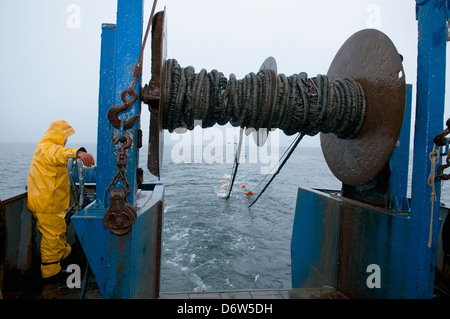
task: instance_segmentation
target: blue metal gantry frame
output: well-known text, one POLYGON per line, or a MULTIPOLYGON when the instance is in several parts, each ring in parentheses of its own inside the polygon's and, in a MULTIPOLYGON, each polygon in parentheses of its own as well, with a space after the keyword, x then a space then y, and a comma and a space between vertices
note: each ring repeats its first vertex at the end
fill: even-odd
MULTIPOLYGON (((139 163, 138 135, 140 120, 125 133, 131 136, 133 142, 131 148, 127 149, 127 159, 126 176, 132 191, 127 195, 128 202, 136 208, 137 212, 136 220, 130 232, 120 236, 113 234, 103 224, 103 218, 110 204, 108 187, 117 171, 117 157, 119 145, 114 145, 112 136, 120 131, 112 127, 108 119, 108 111, 112 106, 122 104, 121 93, 130 86, 135 66, 139 59, 142 44, 143 26, 143 0, 118 0, 116 24, 103 24, 102 29, 100 73, 97 165, 96 176, 96 201, 73 216, 72 220, 74 227, 95 277, 103 298, 157 298, 159 291, 159 282, 162 216, 164 188, 160 183, 143 184, 138 190, 137 179, 137 171, 139 163)), ((140 100, 141 76, 138 77, 135 90, 138 94, 138 99, 130 108, 119 115, 124 121, 141 112, 140 100)))
POLYGON ((427 184, 431 168, 429 154, 433 150, 434 138, 442 130, 444 118, 447 26, 448 12, 448 3, 444 0, 416 0, 416 15, 418 22, 417 99, 414 138, 411 202, 406 201, 410 141, 409 134, 411 91, 411 85, 407 89, 407 105, 399 146, 395 150, 390 161, 391 175, 390 192, 393 203, 393 209, 385 210, 372 207, 328 193, 304 189, 299 189, 291 243, 292 263, 292 284, 294 288, 307 287, 333 286, 351 298, 433 298, 436 257, 436 243, 441 225, 439 217, 440 197, 440 182, 436 183, 437 200, 434 204, 434 212, 432 216, 431 189, 427 184), (379 267, 380 287, 372 287, 366 283, 370 273, 367 269, 371 264, 379 267), (430 231, 432 232, 432 245, 428 247, 430 231))

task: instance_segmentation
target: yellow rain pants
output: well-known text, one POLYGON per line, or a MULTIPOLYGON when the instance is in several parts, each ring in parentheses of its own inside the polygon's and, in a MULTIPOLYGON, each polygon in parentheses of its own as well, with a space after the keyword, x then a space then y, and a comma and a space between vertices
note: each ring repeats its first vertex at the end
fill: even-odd
POLYGON ((76 158, 79 149, 73 148, 67 148, 64 146, 67 138, 75 133, 74 129, 65 121, 53 121, 50 125, 44 136, 37 146, 31 163, 27 186, 28 194, 27 208, 32 211, 34 216, 37 220, 37 226, 42 235, 41 245, 40 249, 41 253, 41 272, 43 278, 47 278, 57 274, 61 270, 60 261, 68 256, 71 251, 71 246, 67 243, 66 232, 66 225, 64 217, 70 204, 70 187, 66 165, 69 158, 76 158))
POLYGON ((61 271, 60 261, 66 258, 71 252, 71 246, 67 243, 66 230, 66 223, 64 219, 66 212, 64 212, 57 214, 48 214, 32 213, 37 220, 37 227, 42 235, 40 250, 41 250, 41 273, 43 278, 47 278, 57 274, 61 271))

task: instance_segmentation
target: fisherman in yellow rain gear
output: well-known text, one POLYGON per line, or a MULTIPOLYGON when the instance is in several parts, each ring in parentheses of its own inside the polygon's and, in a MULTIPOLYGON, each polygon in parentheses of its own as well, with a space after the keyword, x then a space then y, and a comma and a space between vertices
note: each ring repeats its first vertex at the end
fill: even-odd
POLYGON ((61 273, 60 261, 68 257, 71 252, 71 246, 67 243, 65 215, 70 204, 70 187, 66 165, 69 158, 80 158, 86 167, 90 167, 95 164, 93 156, 87 152, 85 148, 65 148, 67 138, 76 132, 65 120, 51 122, 42 140, 38 143, 31 163, 27 186, 28 194, 27 208, 32 212, 37 221, 37 227, 42 235, 40 250, 41 254, 41 270, 42 278, 49 278, 61 273))

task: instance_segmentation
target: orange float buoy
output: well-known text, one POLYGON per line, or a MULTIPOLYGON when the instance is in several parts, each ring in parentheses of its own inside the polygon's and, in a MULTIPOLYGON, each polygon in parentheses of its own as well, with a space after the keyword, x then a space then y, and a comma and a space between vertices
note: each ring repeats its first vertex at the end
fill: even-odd
POLYGON ((248 191, 246 191, 245 194, 247 196, 251 193, 248 191))
POLYGON ((254 195, 254 193, 255 192, 251 191, 251 195, 254 195))
POLYGON ((242 184, 241 188, 245 188, 245 184, 242 184))

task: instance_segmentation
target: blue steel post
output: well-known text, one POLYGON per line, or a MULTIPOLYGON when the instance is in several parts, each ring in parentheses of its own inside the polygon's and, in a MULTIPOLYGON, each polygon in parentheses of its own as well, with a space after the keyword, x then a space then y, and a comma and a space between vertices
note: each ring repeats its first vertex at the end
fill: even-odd
POLYGON ((445 91, 446 50, 447 30, 446 26, 447 18, 447 4, 445 0, 416 0, 416 12, 418 23, 418 43, 417 100, 414 145, 414 152, 411 203, 411 233, 410 244, 418 249, 413 256, 411 267, 417 270, 417 298, 432 298, 434 281, 436 240, 439 229, 440 183, 436 183, 437 200, 434 204, 434 211, 432 229, 429 228, 432 208, 430 199, 431 195, 431 188, 426 184, 432 167, 428 156, 433 149, 433 138, 443 129, 443 122, 445 91), (427 247, 431 230, 433 235, 431 248, 427 247))
MULTIPOLYGON (((111 106, 123 104, 121 97, 122 91, 130 87, 136 63, 138 62, 140 54, 142 39, 143 15, 143 0, 119 0, 118 3, 116 33, 114 55, 114 76, 113 97, 112 104, 102 109, 99 118, 105 123, 99 123, 99 129, 105 130, 117 135, 119 134, 119 130, 113 129, 111 125, 107 120, 107 112, 111 106)), ((109 206, 109 201, 107 188, 117 171, 117 156, 119 144, 115 146, 111 143, 112 139, 111 134, 105 139, 99 140, 97 144, 104 144, 104 147, 98 146, 99 150, 105 153, 104 156, 108 159, 103 162, 98 161, 97 173, 104 176, 106 183, 101 183, 97 187, 97 196, 105 200, 105 206, 109 206)), ((131 205, 134 205, 136 191, 137 187, 136 175, 138 163, 138 148, 136 147, 137 137, 140 121, 136 121, 135 126, 125 133, 131 136, 133 143, 132 147, 127 150, 127 179, 131 187, 131 191, 127 198, 131 205)), ((131 108, 119 115, 121 119, 126 120, 137 114, 140 114, 140 96, 141 78, 139 75, 135 89, 138 95, 137 101, 133 104, 131 108)), ((106 88, 105 94, 110 95, 109 88, 106 88)))
POLYGON ((100 207, 106 207, 106 199, 107 195, 106 191, 111 180, 111 170, 108 170, 113 152, 110 141, 113 131, 107 117, 107 113, 109 109, 113 105, 115 98, 114 99, 115 59, 115 49, 116 25, 112 24, 102 24, 101 49, 100 71, 99 88, 99 101, 98 124, 97 163, 96 186, 96 204, 100 207))
MULTIPOLYGON (((143 184, 140 190, 137 186, 138 151, 137 142, 140 120, 130 129, 125 131, 132 139, 132 146, 126 150, 127 157, 126 177, 132 189, 127 200, 136 208, 137 214, 135 222, 130 231, 122 235, 113 234, 103 223, 103 218, 110 204, 108 187, 117 171, 117 156, 119 145, 113 145, 113 135, 119 135, 119 130, 113 128, 108 119, 108 111, 112 106, 123 104, 121 97, 122 91, 130 87, 133 77, 135 66, 139 59, 141 49, 143 20, 143 0, 118 0, 117 25, 102 25, 102 47, 100 70, 99 114, 96 201, 72 217, 72 222, 96 280, 103 298, 156 298, 159 293, 159 284, 162 218, 164 189, 163 185, 158 183, 143 184)), ((139 75, 135 89, 138 94, 137 102, 129 109, 118 115, 120 119, 126 120, 140 113, 140 94, 141 80, 139 75)))

